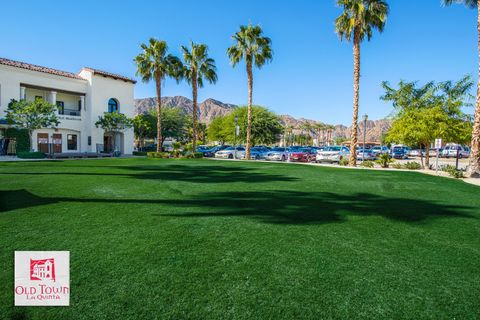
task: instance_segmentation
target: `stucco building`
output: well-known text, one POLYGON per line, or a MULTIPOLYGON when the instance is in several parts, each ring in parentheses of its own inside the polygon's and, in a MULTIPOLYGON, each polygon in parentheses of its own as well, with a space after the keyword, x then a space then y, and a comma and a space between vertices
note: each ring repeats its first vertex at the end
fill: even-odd
POLYGON ((24 99, 31 101, 37 98, 41 98, 57 106, 60 123, 58 127, 35 130, 33 137, 33 146, 34 151, 62 153, 73 152, 81 153, 86 152, 112 152, 113 146, 123 154, 132 154, 134 139, 133 129, 128 129, 121 133, 104 132, 102 128, 96 128, 95 123, 104 112, 120 112, 131 118, 134 114, 134 86, 136 81, 130 78, 91 68, 83 68, 78 74, 6 59, 0 57, 0 131, 8 126, 5 121, 5 112, 11 99, 19 100, 24 99))

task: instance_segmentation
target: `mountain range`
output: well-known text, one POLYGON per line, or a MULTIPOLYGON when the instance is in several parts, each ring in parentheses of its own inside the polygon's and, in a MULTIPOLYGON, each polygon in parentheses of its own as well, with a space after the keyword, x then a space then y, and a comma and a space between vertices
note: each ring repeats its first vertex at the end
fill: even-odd
MULTIPOLYGON (((237 105, 225 103, 210 98, 198 104, 198 120, 208 125, 215 117, 227 115, 235 109, 237 105)), ((368 120, 366 124, 367 129, 366 136, 366 141, 380 141, 382 135, 388 131, 391 125, 391 121, 386 119, 368 120)), ((191 114, 193 109, 193 101, 183 96, 175 96, 173 97, 162 97, 162 106, 169 107, 178 107, 187 114, 191 114)), ((144 98, 135 100, 135 114, 140 114, 148 112, 155 109, 157 98, 144 98)), ((321 121, 302 118, 295 118, 289 115, 280 115, 280 120, 283 125, 298 127, 307 122, 313 123, 322 123, 321 121)), ((350 127, 340 124, 334 126, 332 137, 349 139, 351 131, 350 127)), ((359 122, 359 142, 363 136, 363 122, 359 122)), ((300 133, 301 129, 297 129, 295 133, 300 133)))

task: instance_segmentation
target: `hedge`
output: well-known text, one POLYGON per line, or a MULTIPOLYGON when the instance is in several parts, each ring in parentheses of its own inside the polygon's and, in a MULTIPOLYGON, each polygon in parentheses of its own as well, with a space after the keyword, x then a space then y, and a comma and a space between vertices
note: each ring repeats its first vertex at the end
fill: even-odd
POLYGON ((8 128, 5 133, 5 137, 10 138, 14 138, 16 141, 16 151, 17 153, 24 152, 29 152, 30 150, 30 140, 28 132, 29 131, 25 129, 9 128, 8 128))
POLYGON ((147 152, 139 151, 134 151, 133 150, 132 155, 137 156, 147 156, 147 152))
POLYGON ((147 157, 150 158, 170 158, 170 153, 166 152, 147 152, 147 157))
POLYGON ((45 153, 39 152, 17 152, 17 157, 23 159, 42 159, 46 157, 45 153))

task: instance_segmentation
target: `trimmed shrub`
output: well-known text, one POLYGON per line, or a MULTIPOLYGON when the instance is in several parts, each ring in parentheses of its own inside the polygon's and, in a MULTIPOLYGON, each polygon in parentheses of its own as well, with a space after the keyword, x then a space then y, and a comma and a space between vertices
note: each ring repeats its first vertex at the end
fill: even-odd
POLYGON ((5 133, 5 137, 15 139, 16 143, 16 151, 17 153, 24 152, 29 152, 30 150, 30 142, 29 137, 28 130, 24 129, 10 128, 8 128, 5 133))
POLYGON ((402 164, 395 162, 391 164, 391 167, 397 169, 403 169, 404 167, 402 164))
POLYGON ((147 156, 147 152, 139 151, 134 151, 133 150, 132 155, 137 156, 147 156))
POLYGON ((147 157, 150 158, 170 158, 170 153, 166 152, 147 152, 147 157))
POLYGON ((361 164, 361 166, 368 168, 373 168, 374 166, 374 162, 370 161, 366 160, 368 161, 363 161, 361 164))
POLYGON ((17 157, 23 159, 43 159, 46 157, 45 153, 39 152, 17 152, 17 157))
POLYGON ((413 161, 414 162, 408 162, 403 166, 407 169, 412 170, 417 170, 421 169, 421 164, 417 162, 413 161))
POLYGON ((340 158, 339 165, 342 166, 348 166, 349 162, 350 161, 346 158, 342 158, 341 160, 340 158))
POLYGON ((452 177, 457 178, 457 179, 464 178, 464 174, 463 171, 459 170, 457 170, 455 166, 451 165, 446 165, 446 166, 442 168, 442 171, 449 173, 452 177))
POLYGON ((389 154, 381 154, 377 160, 375 162, 379 164, 382 168, 389 168, 390 163, 394 162, 393 161, 390 156, 389 154))

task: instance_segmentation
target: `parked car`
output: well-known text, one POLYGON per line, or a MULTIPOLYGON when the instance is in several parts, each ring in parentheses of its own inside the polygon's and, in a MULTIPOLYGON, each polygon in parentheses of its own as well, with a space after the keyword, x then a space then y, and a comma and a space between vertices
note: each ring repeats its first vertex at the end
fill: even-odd
POLYGON ((344 146, 328 146, 322 151, 317 152, 316 158, 316 162, 338 162, 344 158, 349 157, 350 153, 350 149, 344 146))
POLYGON ((223 150, 229 147, 228 145, 221 145, 219 146, 207 147, 201 146, 197 147, 197 152, 198 152, 202 153, 204 157, 214 157, 216 152, 223 150))
POLYGON ((408 149, 402 146, 394 146, 392 149, 391 153, 391 157, 395 159, 407 159, 408 157, 408 149))
POLYGON ((228 147, 228 148, 216 152, 215 154, 215 158, 228 159, 232 159, 237 158, 235 159, 240 159, 244 156, 245 152, 245 148, 243 147, 228 147))
POLYGON ((363 150, 363 148, 361 148, 356 151, 357 156, 357 160, 366 160, 371 161, 375 160, 377 156, 376 155, 371 149, 367 149, 363 150))
POLYGON ((273 148, 265 154, 265 160, 272 161, 285 161, 287 160, 289 155, 288 153, 288 149, 283 147, 275 147, 273 148))
POLYGON ((470 155, 470 151, 468 147, 465 147, 461 145, 455 144, 447 144, 445 148, 443 150, 441 154, 442 157, 451 158, 449 157, 456 158, 457 156, 457 151, 458 153, 458 157, 461 158, 468 158, 470 155))
POLYGON ((310 162, 315 161, 316 153, 315 151, 310 148, 303 148, 296 151, 291 152, 289 158, 291 162, 310 162))
POLYGON ((413 149, 408 152, 408 156, 413 157, 420 157, 425 155, 425 151, 423 150, 417 149, 413 149))
POLYGON ((376 156, 378 156, 382 154, 388 154, 389 152, 389 151, 388 147, 384 146, 375 146, 371 149, 373 153, 375 153, 376 156))
MULTIPOLYGON (((250 150, 250 159, 253 160, 259 160, 264 159, 266 154, 269 150, 269 148, 263 146, 259 147, 255 146, 257 147, 252 147, 250 150)), ((246 153, 243 153, 242 155, 242 159, 245 159, 246 153)))

